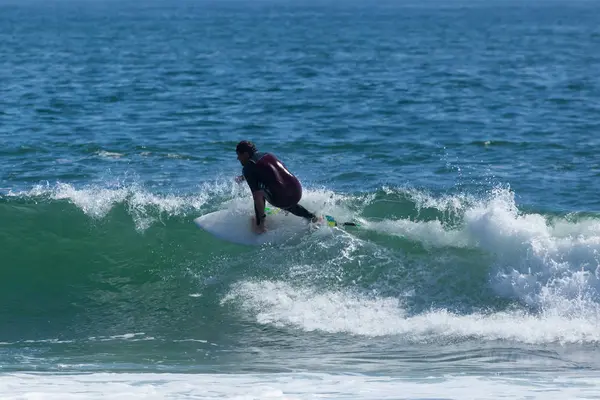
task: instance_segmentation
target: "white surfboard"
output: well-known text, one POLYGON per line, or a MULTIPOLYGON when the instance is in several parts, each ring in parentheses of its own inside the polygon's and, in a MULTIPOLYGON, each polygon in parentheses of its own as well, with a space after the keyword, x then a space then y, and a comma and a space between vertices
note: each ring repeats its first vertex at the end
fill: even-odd
POLYGON ((290 239, 296 235, 305 233, 309 231, 310 227, 309 223, 303 218, 291 214, 287 214, 277 209, 271 209, 265 220, 266 233, 258 234, 252 230, 251 221, 253 214, 246 210, 232 209, 226 209, 207 214, 194 219, 194 223, 202 229, 220 239, 234 243, 246 245, 261 245, 267 243, 279 243, 290 239))

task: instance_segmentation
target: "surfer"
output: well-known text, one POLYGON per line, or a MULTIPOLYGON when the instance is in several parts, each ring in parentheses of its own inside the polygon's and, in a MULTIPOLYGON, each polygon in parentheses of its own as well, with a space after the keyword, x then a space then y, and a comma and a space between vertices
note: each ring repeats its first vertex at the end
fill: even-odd
POLYGON ((265 201, 297 216, 302 217, 312 222, 318 222, 319 218, 299 204, 302 194, 302 188, 299 181, 283 164, 276 156, 267 152, 258 152, 255 145, 250 141, 240 141, 236 147, 237 158, 243 167, 242 175, 237 177, 236 182, 246 181, 253 195, 255 214, 253 226, 257 233, 265 232, 264 221, 266 217, 265 210, 265 201))

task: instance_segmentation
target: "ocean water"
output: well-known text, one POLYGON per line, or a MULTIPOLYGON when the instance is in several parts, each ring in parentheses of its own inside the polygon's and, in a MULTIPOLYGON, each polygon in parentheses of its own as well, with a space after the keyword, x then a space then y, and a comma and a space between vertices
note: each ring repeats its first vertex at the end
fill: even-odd
POLYGON ((595 1, 414 0, 280 0, 147 0, 0 0, 0 399, 600 399, 600 51, 600 8, 595 1), (233 180, 240 172, 234 145, 242 139, 253 140, 261 150, 274 152, 301 179, 304 189, 302 204, 315 211, 362 223, 359 229, 317 229, 277 244, 251 247, 222 242, 194 226, 193 218, 221 209, 252 209, 250 192, 233 180))

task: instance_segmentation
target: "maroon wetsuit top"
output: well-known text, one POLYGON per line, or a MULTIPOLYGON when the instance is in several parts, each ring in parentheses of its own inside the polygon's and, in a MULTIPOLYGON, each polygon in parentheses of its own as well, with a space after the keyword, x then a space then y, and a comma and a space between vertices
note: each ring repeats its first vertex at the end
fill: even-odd
POLYGON ((267 153, 255 153, 243 168, 243 174, 252 192, 259 190, 263 190, 267 201, 274 206, 284 209, 294 206, 299 202, 302 196, 302 188, 299 181, 273 154, 267 153))

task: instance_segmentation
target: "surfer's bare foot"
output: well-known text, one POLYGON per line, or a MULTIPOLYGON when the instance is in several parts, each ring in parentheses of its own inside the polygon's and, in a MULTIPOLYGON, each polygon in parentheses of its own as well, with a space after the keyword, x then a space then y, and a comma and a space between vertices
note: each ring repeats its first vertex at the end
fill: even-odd
POLYGON ((321 223, 323 221, 323 217, 321 216, 316 216, 311 219, 312 224, 313 223, 321 223))

